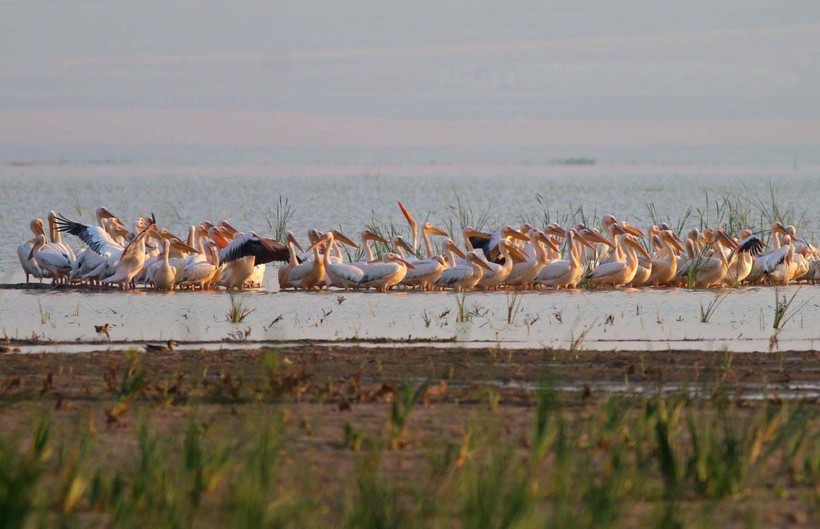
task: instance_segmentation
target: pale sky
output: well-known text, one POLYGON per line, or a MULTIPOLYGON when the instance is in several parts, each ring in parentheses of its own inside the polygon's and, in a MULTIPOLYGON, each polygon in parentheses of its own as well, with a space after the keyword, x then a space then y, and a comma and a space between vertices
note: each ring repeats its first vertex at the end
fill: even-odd
POLYGON ((155 145, 252 146, 464 147, 511 146, 820 145, 820 3, 815 0, 561 1, 449 1, 234 1, 228 2, 3 0, 0 4, 0 145, 113 146, 155 145))

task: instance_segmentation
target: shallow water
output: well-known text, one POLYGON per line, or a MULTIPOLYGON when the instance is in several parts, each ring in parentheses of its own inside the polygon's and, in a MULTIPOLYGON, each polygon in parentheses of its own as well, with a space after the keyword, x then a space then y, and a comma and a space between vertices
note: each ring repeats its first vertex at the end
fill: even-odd
MULTIPOLYGON (((269 231, 266 219, 280 194, 288 197, 294 213, 289 226, 302 241, 308 227, 337 227, 354 234, 373 219, 405 227, 395 201, 401 199, 419 217, 446 226, 457 196, 477 213, 488 208, 492 225, 542 219, 544 215, 535 193, 541 194, 554 221, 582 206, 591 219, 612 211, 641 225, 649 224, 648 204, 653 203, 660 215, 676 223, 688 208, 706 208, 705 198, 733 192, 769 203, 769 183, 777 190, 779 208, 807 213, 804 234, 820 228, 813 202, 820 193, 819 169, 669 165, 658 166, 452 165, 379 166, 378 172, 351 166, 201 166, 69 165, 3 166, 0 175, 5 192, 0 203, 0 249, 0 283, 17 283, 23 279, 14 249, 29 236, 27 224, 34 215, 44 217, 51 208, 77 220, 92 222, 94 207, 104 204, 126 220, 154 212, 159 223, 184 236, 188 223, 227 218, 239 228, 269 231)), ((268 340, 418 339, 451 340, 464 344, 582 348, 656 350, 675 348, 744 351, 769 351, 775 293, 771 288, 733 290, 708 323, 700 323, 700 308, 716 294, 677 289, 525 293, 515 300, 505 293, 470 293, 464 300, 471 321, 457 322, 457 296, 449 293, 279 293, 275 283, 275 271, 269 266, 264 290, 239 294, 246 306, 256 310, 238 326, 225 321, 230 299, 225 293, 92 292, 79 290, 0 290, 0 321, 6 336, 23 339, 35 336, 55 341, 96 340, 93 325, 110 322, 114 340, 156 340, 217 341, 227 339, 268 340), (508 322, 508 303, 520 303, 516 315, 508 322)), ((814 349, 820 317, 820 298, 814 300, 814 287, 803 287, 794 305, 810 300, 776 338, 780 350, 814 349)), ((780 291, 790 296, 796 286, 780 291)), ((694 215, 686 227, 699 223, 694 215)))

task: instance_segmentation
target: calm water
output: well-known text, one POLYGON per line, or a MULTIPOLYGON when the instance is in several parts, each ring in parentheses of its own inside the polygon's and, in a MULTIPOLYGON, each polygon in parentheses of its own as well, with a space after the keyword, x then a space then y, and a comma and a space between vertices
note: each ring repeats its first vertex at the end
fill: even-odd
MULTIPOLYGON (((711 201, 727 192, 770 203, 770 184, 776 189, 779 208, 806 214, 804 235, 818 231, 820 221, 815 204, 820 192, 820 168, 707 166, 703 165, 624 165, 602 166, 420 164, 367 166, 302 165, 184 165, 163 166, 66 164, 62 165, 6 165, 0 171, 4 192, 0 201, 0 283, 17 283, 23 279, 14 249, 29 235, 28 221, 53 209, 75 219, 92 223, 95 206, 104 205, 126 220, 154 212, 160 224, 183 236, 189 224, 226 218, 242 230, 268 231, 266 219, 281 193, 295 210, 289 226, 303 242, 308 227, 339 227, 353 235, 373 219, 405 226, 395 200, 402 200, 419 217, 446 226, 458 197, 476 213, 488 209, 492 224, 539 220, 544 216, 539 196, 555 221, 581 206, 590 218, 611 212, 645 226, 649 221, 648 204, 653 204, 661 217, 676 222, 688 208, 705 210, 707 191, 711 201)), ((224 320, 230 302, 226 293, 136 293, 33 290, 0 290, 0 321, 6 335, 19 338, 38 336, 60 341, 95 340, 93 325, 111 322, 113 339, 176 339, 199 341, 234 339, 249 329, 248 340, 439 339, 476 343, 565 347, 581 337, 583 348, 665 349, 679 347, 721 350, 768 350, 775 294, 771 289, 745 289, 731 293, 707 325, 699 322, 699 312, 716 294, 709 292, 630 290, 612 292, 528 293, 515 300, 502 293, 468 294, 465 303, 472 321, 456 322, 457 298, 454 294, 278 293, 273 269, 269 268, 264 291, 241 293, 244 303, 255 310, 243 324, 233 325, 224 320), (519 304, 514 318, 508 323, 508 303, 519 304)), ((780 349, 812 349, 820 316, 820 298, 814 299, 816 287, 803 287, 795 304, 809 302, 777 337, 780 349)), ((696 215, 687 225, 697 225, 696 215)))

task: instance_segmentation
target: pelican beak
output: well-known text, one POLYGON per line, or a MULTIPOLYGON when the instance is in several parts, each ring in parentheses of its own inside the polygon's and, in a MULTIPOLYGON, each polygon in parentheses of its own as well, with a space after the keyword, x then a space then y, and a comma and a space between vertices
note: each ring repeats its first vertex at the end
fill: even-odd
POLYGON ((586 238, 579 233, 576 237, 572 238, 577 241, 581 244, 592 250, 594 250, 594 246, 589 242, 588 242, 586 238))
POLYGON ((489 240, 493 237, 490 234, 476 230, 472 228, 468 228, 464 230, 464 234, 468 237, 475 237, 489 240))
POLYGON ((395 241, 395 245, 396 247, 400 247, 406 251, 412 254, 414 251, 411 247, 403 238, 399 237, 397 237, 395 241))
POLYGON ((587 242, 592 244, 596 243, 603 244, 610 247, 610 248, 614 248, 614 244, 606 238, 599 234, 589 229, 585 229, 579 232, 579 237, 587 242))
POLYGON ((512 258, 514 263, 519 263, 526 262, 527 258, 519 248, 511 244, 506 245, 507 250, 512 258))
POLYGON ((300 244, 292 233, 288 233, 287 238, 287 240, 293 244, 300 252, 304 253, 304 251, 300 244))
POLYGON ((678 237, 672 232, 665 232, 669 234, 665 239, 677 252, 681 253, 685 251, 685 250, 678 237))
POLYGON ((567 231, 559 226, 553 225, 548 225, 543 231, 547 234, 560 237, 567 238, 567 231))
POLYGON ((232 235, 236 234, 239 231, 233 227, 227 220, 223 220, 221 221, 220 221, 219 225, 224 228, 232 235))
POLYGON ((415 219, 413 217, 401 201, 397 201, 399 207, 402 213, 408 222, 412 225, 416 223, 415 219))
POLYGON ((192 254, 196 254, 200 253, 198 250, 191 247, 179 240, 174 239, 170 239, 170 246, 182 252, 192 254))
POLYGON ((367 240, 379 242, 390 245, 390 242, 383 237, 368 229, 365 232, 364 239, 367 240))
POLYGON ((623 223, 622 221, 622 226, 626 232, 637 237, 642 237, 645 235, 644 234, 641 230, 636 227, 629 224, 625 221, 623 223))
POLYGON ((330 240, 334 237, 331 236, 333 232, 331 232, 318 240, 307 249, 308 252, 315 250, 316 248, 325 244, 329 244, 330 240))
POLYGON ((448 241, 445 246, 445 250, 446 249, 453 252, 454 254, 463 259, 466 259, 466 256, 464 252, 454 244, 452 240, 448 240, 448 241))
POLYGON ((519 231, 507 225, 502 232, 504 236, 513 238, 514 239, 522 241, 529 242, 530 238, 519 231))
POLYGON ((449 234, 444 230, 440 228, 429 223, 427 223, 424 228, 425 231, 429 233, 442 236, 449 237, 449 234))
POLYGON ((403 259, 399 258, 395 259, 393 259, 397 262, 400 262, 404 264, 408 269, 415 269, 416 267, 411 263, 403 259))
POLYGON ((738 250, 739 246, 738 242, 736 241, 721 229, 717 233, 717 239, 728 248, 732 251, 738 250))
POLYGON ((222 233, 220 229, 213 229, 211 232, 211 239, 218 244, 221 248, 225 248, 230 242, 222 233))
POLYGON ((494 271, 486 261, 485 259, 477 254, 472 254, 472 258, 471 260, 486 270, 491 272, 495 272, 494 271))
POLYGON ((651 257, 644 248, 638 241, 631 237, 625 237, 625 243, 629 245, 635 249, 648 260, 651 261, 651 257))
POLYGON ((346 236, 337 230, 331 230, 331 232, 336 239, 343 243, 347 245, 355 248, 359 248, 359 245, 354 242, 346 236))

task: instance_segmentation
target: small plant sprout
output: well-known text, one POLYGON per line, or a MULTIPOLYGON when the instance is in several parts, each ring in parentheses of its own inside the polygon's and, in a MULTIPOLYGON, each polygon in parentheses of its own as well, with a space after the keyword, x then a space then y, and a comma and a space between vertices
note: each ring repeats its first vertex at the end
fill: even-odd
POLYGON ((226 315, 227 321, 236 324, 242 323, 246 318, 256 310, 255 308, 250 308, 246 307, 240 297, 232 294, 230 296, 230 308, 226 315))
POLYGON ((718 293, 715 297, 711 299, 705 308, 701 300, 700 307, 700 321, 703 323, 708 323, 710 319, 714 314, 717 309, 724 300, 728 297, 728 293, 718 293))
POLYGON ((521 296, 516 290, 511 293, 507 293, 506 300, 507 298, 507 323, 510 324, 514 323, 516 316, 520 310, 521 300, 522 302, 521 296))
POLYGON ((789 310, 795 299, 802 287, 798 288, 791 297, 787 299, 785 295, 781 297, 779 293, 779 289, 775 286, 775 302, 774 313, 773 328, 777 330, 782 329, 782 327, 798 314, 812 298, 810 298, 799 305, 789 313, 789 310))
POLYGON ((269 209, 266 219, 269 227, 273 233, 274 238, 283 242, 287 234, 287 226, 294 212, 293 208, 290 205, 287 197, 279 195, 277 203, 273 207, 269 209))

